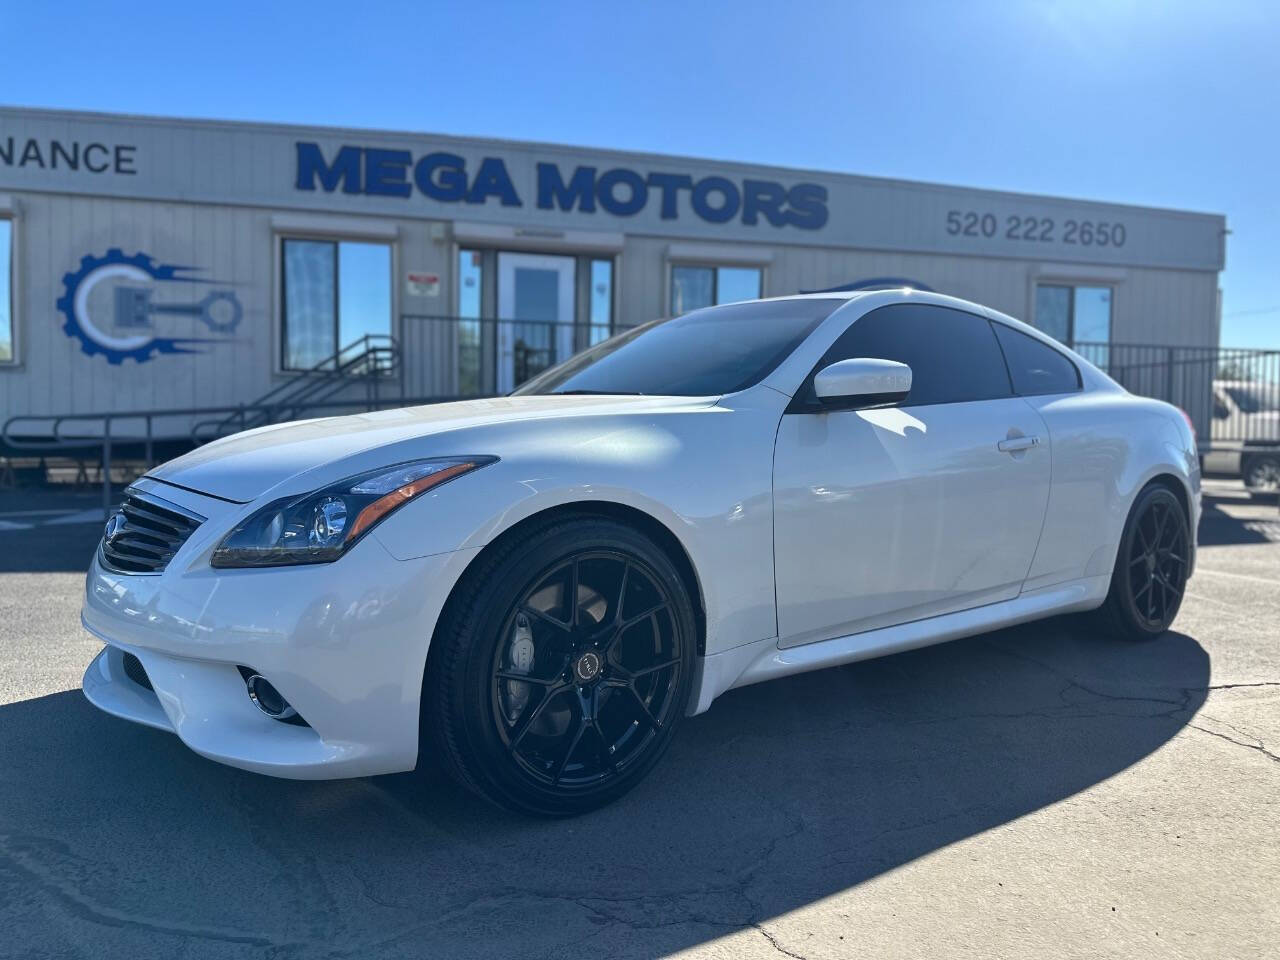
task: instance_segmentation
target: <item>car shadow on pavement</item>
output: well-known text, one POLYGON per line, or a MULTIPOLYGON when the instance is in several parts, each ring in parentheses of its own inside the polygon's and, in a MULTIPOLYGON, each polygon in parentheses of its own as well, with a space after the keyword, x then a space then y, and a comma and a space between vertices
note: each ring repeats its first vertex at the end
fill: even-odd
POLYGON ((1202 498, 1202 513, 1198 533, 1199 546, 1229 546, 1264 543, 1280 540, 1280 514, 1276 513, 1275 500, 1268 501, 1267 497, 1227 496, 1205 493, 1202 498))
POLYGON ((33 526, 27 529, 0 530, 0 574, 21 572, 34 573, 70 573, 83 574, 90 565, 103 534, 103 523, 99 518, 89 522, 33 526))
POLYGON ((654 956, 701 944, 769 921, 939 849, 1073 796, 1143 760, 1171 739, 1205 702, 1210 660, 1198 642, 1178 632, 1142 645, 1097 636, 1086 618, 1059 618, 909 653, 732 691, 682 727, 667 758, 637 790, 607 809, 572 820, 535 822, 492 809, 448 783, 415 775, 314 783, 273 780, 226 768, 190 754, 175 737, 101 715, 75 690, 0 707, 0 923, 18 956, 91 945, 95 955, 443 957, 654 956))

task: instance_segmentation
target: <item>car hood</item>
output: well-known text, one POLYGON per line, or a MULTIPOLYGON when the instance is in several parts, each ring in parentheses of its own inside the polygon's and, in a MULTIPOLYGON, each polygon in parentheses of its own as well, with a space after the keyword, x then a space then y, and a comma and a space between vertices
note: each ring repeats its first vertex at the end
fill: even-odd
MULTIPOLYGON (((208 444, 148 472, 150 478, 229 501, 245 504, 294 478, 330 464, 359 460, 362 453, 435 435, 525 421, 532 424, 551 419, 655 412, 659 410, 712 404, 717 398, 543 395, 481 399, 379 411, 355 415, 290 422, 245 431, 208 444)), ((459 449, 418 453, 423 456, 440 455, 501 454, 501 450, 459 449)), ((386 464, 406 459, 397 452, 388 457, 386 464)), ((351 472, 375 468, 378 464, 365 464, 351 472)))

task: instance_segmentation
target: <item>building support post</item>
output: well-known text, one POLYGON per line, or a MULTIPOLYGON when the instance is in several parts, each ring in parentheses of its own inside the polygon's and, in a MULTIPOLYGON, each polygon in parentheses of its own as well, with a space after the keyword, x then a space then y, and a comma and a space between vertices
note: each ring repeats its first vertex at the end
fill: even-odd
POLYGON ((112 451, 111 416, 105 416, 103 422, 102 462, 103 496, 102 501, 104 522, 110 517, 112 502, 111 477, 112 451))

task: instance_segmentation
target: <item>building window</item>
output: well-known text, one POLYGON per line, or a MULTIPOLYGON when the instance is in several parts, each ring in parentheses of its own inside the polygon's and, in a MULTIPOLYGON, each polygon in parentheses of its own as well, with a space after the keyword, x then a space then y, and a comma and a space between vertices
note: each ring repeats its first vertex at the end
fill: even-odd
POLYGON ((9 363, 15 360, 13 320, 13 229, 11 220, 0 218, 0 363, 9 363))
MULTIPOLYGON (((385 244, 286 238, 283 242, 282 262, 283 316, 282 328, 283 366, 291 371, 330 367, 338 353, 367 335, 388 337, 392 329, 392 292, 391 247, 385 244)), ((358 348, 345 358, 357 356, 358 348)))
POLYGON ((593 259, 590 263, 590 280, 588 326, 588 345, 593 345, 607 339, 613 333, 613 261, 609 259, 593 259))
POLYGON ((484 280, 484 257, 480 250, 460 249, 458 264, 458 394, 465 396, 477 395, 483 392, 484 387, 482 375, 483 333, 481 324, 484 280))
POLYGON ((756 299, 761 296, 762 284, 762 270, 754 267, 722 267, 679 265, 671 268, 670 315, 677 316, 706 306, 756 299))
POLYGON ((1111 287, 1076 285, 1041 284, 1036 286, 1035 327, 1068 346, 1083 344, 1106 346, 1110 341, 1112 298, 1111 287))

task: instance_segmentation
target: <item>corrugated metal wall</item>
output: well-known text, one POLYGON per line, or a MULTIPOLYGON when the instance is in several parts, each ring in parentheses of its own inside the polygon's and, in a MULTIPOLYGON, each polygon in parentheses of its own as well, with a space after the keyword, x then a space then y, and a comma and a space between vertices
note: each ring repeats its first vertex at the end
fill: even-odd
MULTIPOLYGON (((1216 346, 1218 339, 1217 293, 1218 276, 1213 272, 1132 267, 1104 268, 1036 261, 805 247, 735 244, 754 257, 771 258, 765 268, 765 295, 772 296, 823 289, 874 278, 890 277, 913 280, 938 292, 981 303, 1025 321, 1032 321, 1035 283, 1089 283, 1110 286, 1114 289, 1112 341, 1177 345, 1216 346)), ((623 319, 632 324, 664 313, 665 270, 670 238, 628 238, 622 270, 623 319)))
MULTIPOLYGON (((40 194, 16 195, 16 238, 21 274, 15 308, 20 365, 0 369, 0 413, 11 415, 227 405, 252 401, 289 376, 279 371, 277 300, 277 246, 281 232, 273 227, 273 211, 247 208, 40 194), (158 354, 141 364, 129 358, 118 364, 81 352, 81 341, 63 331, 65 318, 55 305, 64 293, 64 275, 80 269, 83 257, 101 257, 115 247, 128 256, 145 252, 155 263, 196 267, 189 275, 212 283, 155 283, 155 304, 196 303, 212 289, 231 290, 244 308, 240 323, 231 335, 213 334, 193 317, 157 315, 152 322, 165 336, 209 338, 189 354, 158 354)), ((431 223, 414 220, 396 223, 395 260, 400 278, 407 271, 435 272, 444 278, 439 297, 409 297, 401 283, 394 284, 395 312, 453 313, 449 275, 451 243, 431 240, 431 223)), ((453 361, 448 340, 430 343, 412 340, 404 344, 415 362, 413 386, 425 392, 449 388, 453 361)))
POLYGON ((452 222, 483 225, 504 249, 521 249, 521 237, 537 237, 536 250, 568 253, 622 247, 615 276, 618 323, 632 325, 666 314, 669 265, 674 255, 683 262, 746 259, 765 264, 765 294, 774 295, 841 285, 874 277, 901 277, 1029 319, 1037 280, 1107 284, 1114 289, 1112 341, 1214 346, 1218 340, 1217 283, 1226 223, 1217 216, 695 159, 416 134, 122 117, 0 108, 0 214, 15 221, 17 365, 0 364, 0 416, 223 405, 251 402, 280 382, 278 244, 281 231, 378 236, 393 243, 393 312, 405 359, 405 395, 454 394, 458 389, 458 331, 449 323, 406 319, 458 313, 452 222), (66 274, 113 248, 190 268, 210 284, 152 283, 152 304, 196 303, 212 289, 232 291, 244 310, 233 334, 210 333, 193 316, 156 315, 153 324, 159 336, 209 336, 194 354, 160 354, 142 363, 84 355, 56 308, 66 274), (717 224, 692 208, 687 187, 669 211, 655 191, 633 216, 539 203, 537 169, 551 163, 566 177, 582 166, 641 178, 655 171, 745 185, 752 178, 826 191, 829 220, 808 229, 739 216, 717 224), (317 143, 330 163, 342 146, 362 156, 374 147, 415 158, 440 150, 456 151, 472 177, 485 159, 507 171, 520 204, 444 202, 412 187, 406 195, 374 194, 358 176, 341 189, 299 188, 299 148, 304 141, 317 143), (1126 244, 1071 244, 1063 230, 1070 217, 1125 225, 1126 244), (52 164, 52 142, 111 152, 113 166, 97 171, 52 164), (1058 224, 1053 237, 1021 238, 1008 230, 1018 219, 1058 224), (435 297, 412 293, 405 280, 408 273, 436 274, 441 279, 435 297), (973 217, 978 229, 954 229, 956 216, 973 217))
MULTIPOLYGON (((269 382, 272 361, 269 337, 264 337, 272 279, 272 260, 266 214, 229 208, 49 195, 20 196, 17 234, 22 273, 16 312, 21 368, 0 373, 0 393, 7 414, 103 410, 232 403, 253 396, 253 391, 269 382), (142 364, 129 360, 114 366, 101 356, 90 357, 81 352, 81 341, 63 331, 64 318, 55 305, 64 292, 64 275, 79 269, 84 256, 102 256, 113 247, 129 255, 146 252, 160 262, 196 266, 236 291, 244 307, 241 331, 199 354, 160 356, 142 364)), ((174 317, 155 321, 176 336, 205 336, 195 319, 174 317)), ((206 291, 171 283, 158 300, 195 302, 206 291)))
MULTIPOLYGON (((252 401, 280 381, 275 278, 278 236, 272 210, 44 194, 18 195, 18 238, 22 270, 18 308, 21 366, 0 371, 0 405, 5 415, 219 405, 252 401), (66 334, 55 303, 63 293, 63 275, 78 268, 82 257, 103 255, 110 248, 150 254, 156 261, 200 268, 197 275, 234 291, 244 307, 243 318, 233 336, 217 337, 190 355, 160 355, 142 364, 127 359, 119 366, 81 352, 80 341, 66 334)), ((766 258, 765 291, 768 296, 824 288, 874 277, 901 277, 1028 319, 1036 278, 1063 283, 1063 267, 1034 261, 740 244, 744 256, 766 258)), ((1113 341, 1211 346, 1217 343, 1217 275, 1211 272, 1141 268, 1108 268, 1101 274, 1076 266, 1065 274, 1085 282, 1104 282, 1114 287, 1113 341)), ((454 248, 447 231, 421 220, 385 220, 395 228, 395 309, 398 314, 453 315, 457 309, 453 264, 454 248), (402 280, 406 272, 430 272, 442 277, 438 297, 410 297, 402 280)), ((629 236, 618 260, 618 320, 631 325, 666 314, 668 254, 675 238, 629 236)), ((399 333, 406 362, 406 395, 452 394, 457 391, 456 329, 448 322, 406 321, 399 333)), ((155 302, 196 302, 210 287, 204 285, 161 284, 155 302)), ((170 335, 209 336, 193 317, 159 317, 154 323, 170 335)))

